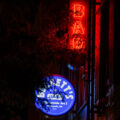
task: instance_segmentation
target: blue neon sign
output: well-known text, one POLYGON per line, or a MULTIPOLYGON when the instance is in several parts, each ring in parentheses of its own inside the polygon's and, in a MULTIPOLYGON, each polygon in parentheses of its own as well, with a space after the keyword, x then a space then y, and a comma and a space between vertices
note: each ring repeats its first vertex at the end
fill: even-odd
POLYGON ((53 75, 50 80, 50 77, 46 77, 46 79, 50 81, 50 83, 47 88, 36 88, 35 91, 35 106, 44 113, 48 115, 55 116, 57 116, 62 115, 66 113, 73 107, 75 100, 75 91, 71 83, 65 78, 61 76, 57 75, 53 75))

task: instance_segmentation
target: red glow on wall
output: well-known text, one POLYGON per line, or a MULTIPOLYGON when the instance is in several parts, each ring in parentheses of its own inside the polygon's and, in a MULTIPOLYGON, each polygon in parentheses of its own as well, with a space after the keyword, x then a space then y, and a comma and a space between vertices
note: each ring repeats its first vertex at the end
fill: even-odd
POLYGON ((80 49, 85 48, 85 43, 84 45, 85 39, 84 41, 86 34, 86 8, 84 4, 80 3, 71 3, 70 6, 71 12, 72 10, 72 16, 71 14, 72 18, 72 24, 70 24, 69 29, 69 48, 71 49, 75 49, 79 50, 80 49))
POLYGON ((95 21, 96 19, 95 28, 95 77, 96 81, 95 79, 95 86, 96 84, 95 89, 95 99, 98 99, 99 97, 99 86, 98 88, 99 85, 100 71, 99 72, 100 68, 100 37, 101 25, 101 21, 100 23, 101 19, 100 5, 96 5, 96 12, 95 21))

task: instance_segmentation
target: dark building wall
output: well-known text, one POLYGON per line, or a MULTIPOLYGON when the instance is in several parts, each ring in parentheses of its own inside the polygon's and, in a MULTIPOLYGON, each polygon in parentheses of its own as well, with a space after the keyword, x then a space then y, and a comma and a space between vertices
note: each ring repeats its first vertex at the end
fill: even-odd
POLYGON ((109 45, 109 40, 108 42, 109 36, 108 37, 109 33, 109 2, 105 2, 101 9, 101 34, 100 49, 100 91, 99 95, 100 93, 100 98, 105 96, 106 92, 106 84, 108 78, 109 78, 108 74, 109 76, 108 71, 109 73, 109 65, 108 67, 109 63, 108 65, 109 61, 108 63, 109 59, 109 55, 108 53, 109 45))
POLYGON ((114 25, 115 32, 114 30, 114 104, 115 102, 114 109, 114 115, 116 120, 120 119, 120 113, 119 115, 120 111, 120 101, 119 103, 120 97, 120 69, 119 71, 120 65, 120 29, 119 31, 120 25, 120 12, 119 1, 117 0, 115 0, 115 7, 114 11, 115 9, 114 14, 115 14, 114 19, 115 20, 114 23, 115 27, 114 25))
POLYGON ((114 25, 115 23, 115 28, 114 35, 115 33, 114 46, 114 76, 115 80, 114 78, 115 82, 114 80, 115 84, 120 84, 120 69, 119 71, 120 63, 120 7, 118 2, 120 1, 116 0, 115 1, 115 18, 114 25))
POLYGON ((100 73, 99 92, 99 96, 100 100, 103 99, 108 101, 102 103, 104 104, 101 104, 105 106, 107 105, 112 106, 113 109, 112 110, 114 114, 114 119, 116 120, 120 119, 119 115, 120 111, 120 101, 119 103, 120 97, 120 69, 119 71, 120 63, 120 29, 119 31, 120 25, 120 9, 119 5, 118 0, 104 0, 103 4, 101 6, 101 30, 100 49, 100 73), (111 104, 115 103, 114 104, 114 105, 111 104), (114 93, 113 91, 114 89, 114 93))

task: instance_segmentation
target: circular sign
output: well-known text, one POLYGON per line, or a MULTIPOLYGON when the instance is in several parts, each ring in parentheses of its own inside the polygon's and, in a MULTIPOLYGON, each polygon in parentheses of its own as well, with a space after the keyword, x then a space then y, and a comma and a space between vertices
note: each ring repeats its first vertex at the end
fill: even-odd
POLYGON ((49 76, 44 79, 44 81, 45 79, 48 83, 47 87, 43 88, 36 88, 35 91, 35 106, 44 113, 48 115, 55 116, 57 116, 62 115, 66 113, 73 107, 75 100, 75 91, 71 83, 65 78, 61 76, 57 75, 52 75, 54 76, 49 76))

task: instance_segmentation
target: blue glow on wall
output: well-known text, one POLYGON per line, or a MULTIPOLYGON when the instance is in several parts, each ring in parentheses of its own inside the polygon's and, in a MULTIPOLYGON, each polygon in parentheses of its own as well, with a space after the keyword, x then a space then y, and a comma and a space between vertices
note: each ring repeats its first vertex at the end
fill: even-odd
POLYGON ((75 71, 79 69, 74 67, 70 64, 67 64, 67 67, 71 70, 75 71))
POLYGON ((75 100, 75 91, 71 83, 65 78, 61 76, 57 75, 53 75, 51 78, 53 79, 50 79, 50 77, 45 77, 47 78, 44 80, 49 80, 50 82, 50 83, 47 88, 42 88, 44 89, 38 88, 36 88, 35 91, 35 106, 44 113, 48 115, 55 116, 57 116, 62 115, 66 113, 73 107, 75 100), (41 102, 42 101, 44 102, 41 102))

